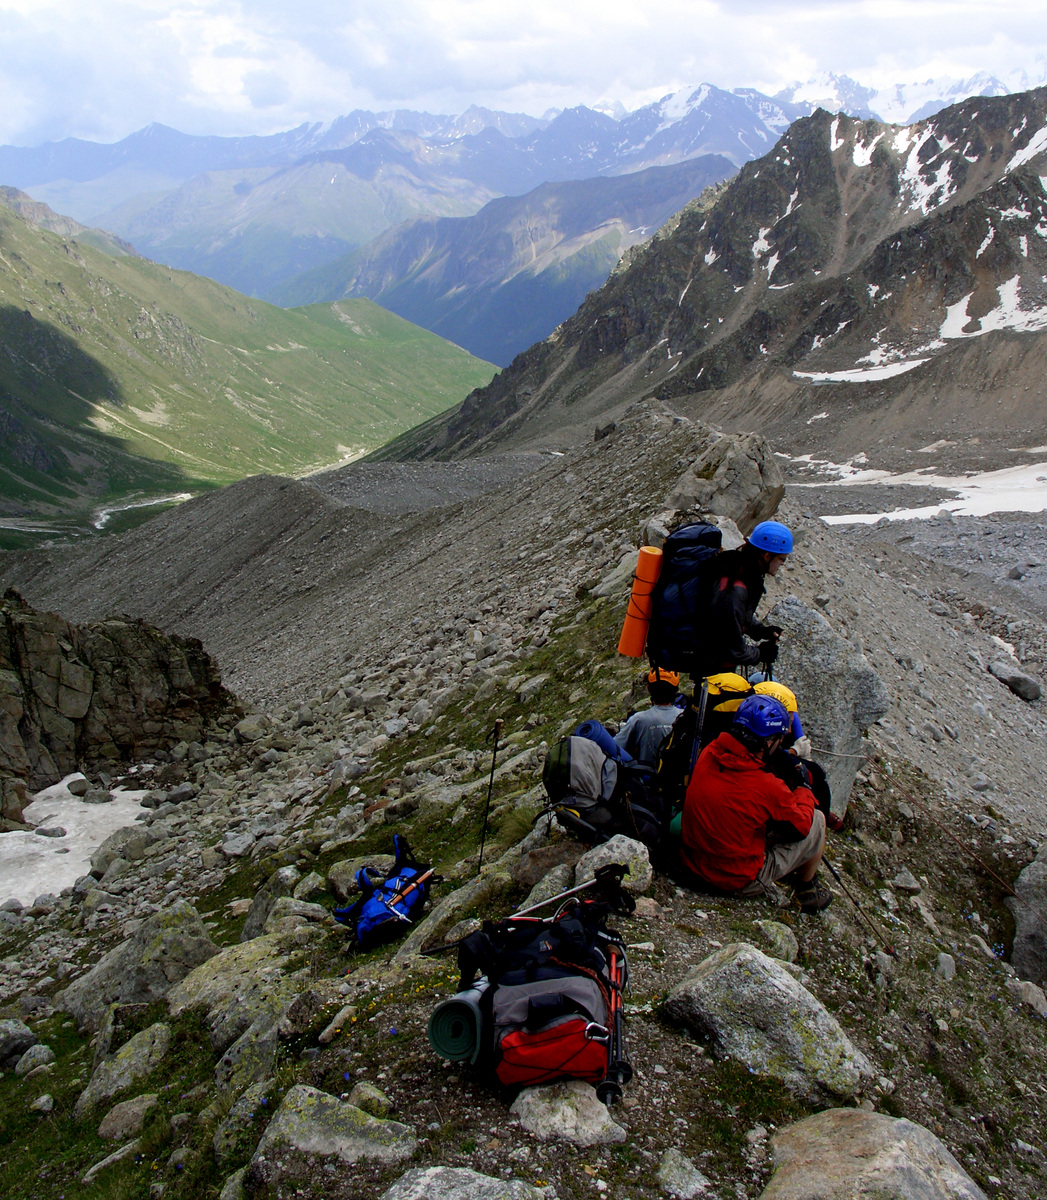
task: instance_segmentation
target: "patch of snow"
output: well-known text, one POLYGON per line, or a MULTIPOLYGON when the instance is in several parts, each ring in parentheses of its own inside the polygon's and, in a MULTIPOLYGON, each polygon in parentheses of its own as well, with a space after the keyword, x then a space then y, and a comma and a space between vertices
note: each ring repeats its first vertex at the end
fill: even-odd
POLYGON ((1028 239, 1026 235, 1021 235, 1019 238, 1019 246, 1023 257, 1028 258, 1028 239))
POLYGON ((871 299, 875 301, 876 296, 880 289, 879 285, 869 284, 867 286, 868 293, 871 299))
POLYGON ((63 888, 70 887, 90 870, 90 856, 107 837, 118 829, 135 823, 135 818, 145 811, 139 802, 147 791, 112 791, 113 801, 101 804, 88 804, 70 793, 66 785, 67 778, 37 793, 23 812, 27 823, 38 824, 43 821, 66 828, 66 837, 45 839, 31 832, 13 832, 0 835, 0 896, 16 898, 28 907, 36 897, 45 893, 59 894, 63 888))
POLYGON ((925 143, 934 136, 933 130, 927 129, 912 147, 901 172, 899 181, 901 188, 909 193, 909 211, 920 211, 926 214, 949 198, 955 188, 951 178, 951 163, 948 159, 942 163, 934 174, 931 183, 924 178, 919 157, 920 152, 925 143))
POLYGON ((758 257, 770 250, 770 244, 767 240, 767 236, 771 231, 771 227, 760 228, 757 240, 753 243, 752 250, 752 254, 754 258, 758 257))
POLYGON ((795 208, 799 193, 797 188, 791 195, 786 209, 779 220, 784 220, 795 208))
POLYGON ((994 240, 996 230, 994 226, 990 225, 987 233, 976 254, 976 259, 981 257, 984 252, 994 240))
POLYGON ((1004 174, 1009 173, 1028 162, 1034 157, 1047 149, 1047 125, 1038 130, 1030 139, 1026 146, 1014 154, 1005 169, 1004 174))
POLYGON ((794 371, 793 376, 806 379, 815 384, 844 383, 853 383, 877 381, 906 373, 925 363, 928 359, 921 358, 862 369, 854 369, 831 372, 806 372, 794 371))
POLYGON ((833 120, 830 132, 830 152, 834 152, 840 148, 845 144, 844 139, 838 137, 838 132, 840 121, 839 114, 833 120))
POLYGON ((713 249, 710 249, 704 256, 704 261, 706 265, 712 265, 719 257, 718 253, 713 249))
POLYGON ((769 258, 767 263, 768 275, 768 280, 770 280, 779 261, 779 255, 776 250, 775 253, 769 258))
POLYGON ((690 286, 691 280, 688 280, 682 291, 678 300, 678 307, 682 306, 682 302, 685 297, 690 286))
POLYGON ((853 151, 853 161, 855 166, 860 167, 870 166, 873 153, 876 146, 883 138, 884 134, 881 132, 866 146, 861 145, 856 141, 853 151))
POLYGON ((973 292, 953 305, 947 306, 947 314, 940 331, 941 339, 957 339, 980 336, 991 331, 1008 329, 1017 332, 1036 332, 1047 328, 1047 308, 1021 309, 1019 295, 1020 277, 1016 275, 1011 279, 998 285, 997 289, 1000 299, 999 305, 981 318, 977 329, 965 333, 965 327, 971 320, 967 313, 967 308, 973 292))
MULTIPOLYGON (((872 524, 886 516, 890 521, 931 518, 944 507, 957 515, 985 516, 997 512, 1041 512, 1047 510, 1047 462, 1042 462, 958 477, 938 476, 921 471, 892 475, 881 471, 875 480, 859 478, 860 472, 831 481, 833 485, 848 486, 872 481, 892 486, 927 485, 958 492, 957 499, 919 508, 897 509, 890 512, 825 516, 820 519, 829 524, 872 524)), ((797 486, 823 486, 818 484, 801 484, 797 486)))
POLYGON ((829 415, 828 412, 822 412, 814 415, 807 419, 806 424, 809 425, 816 421, 827 419, 829 415))

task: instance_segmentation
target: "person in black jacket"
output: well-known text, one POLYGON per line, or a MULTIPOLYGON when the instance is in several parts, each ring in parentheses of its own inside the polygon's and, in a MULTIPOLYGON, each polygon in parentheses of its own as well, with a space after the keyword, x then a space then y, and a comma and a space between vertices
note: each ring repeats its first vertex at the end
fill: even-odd
POLYGON ((724 552, 716 558, 710 599, 708 635, 704 650, 705 669, 701 674, 710 675, 760 663, 772 664, 777 658, 780 627, 764 624, 756 619, 756 610, 765 592, 764 578, 775 575, 793 548, 793 538, 789 528, 777 521, 765 521, 755 527, 744 544, 736 550, 724 552))

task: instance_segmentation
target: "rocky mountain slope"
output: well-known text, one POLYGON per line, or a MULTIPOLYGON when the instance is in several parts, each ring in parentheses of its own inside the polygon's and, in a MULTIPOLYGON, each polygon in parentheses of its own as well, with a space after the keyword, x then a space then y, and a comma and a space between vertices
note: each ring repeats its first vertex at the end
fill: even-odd
POLYGON ((167 269, 135 255, 103 253, 72 229, 48 230, 63 220, 34 209, 30 219, 0 205, 0 423, 0 512, 14 527, 81 528, 103 517, 95 510, 207 487, 263 469, 296 471, 322 465, 383 442, 391 433, 440 410, 489 377, 491 369, 464 352, 362 299, 288 312, 254 301, 210 281, 167 269))
POLYGON ((733 429, 757 423, 786 451, 842 460, 887 445, 913 450, 939 438, 978 438, 998 451, 1025 444, 1038 425, 1044 261, 1044 189, 1036 172, 1044 151, 1047 90, 969 101, 901 130, 821 112, 795 123, 770 155, 744 166, 709 213, 688 209, 662 234, 640 250, 572 318, 451 413, 382 452, 394 457, 447 456, 493 447, 559 444, 585 435, 637 397, 659 396, 733 429))
POLYGON ((707 155, 670 167, 656 167, 626 175, 541 186, 523 196, 494 199, 473 216, 458 218, 424 217, 392 229, 354 254, 297 277, 273 295, 278 304, 299 304, 364 295, 401 316, 457 344, 486 361, 505 365, 573 314, 589 292, 601 286, 626 250, 647 238, 686 204, 733 173, 733 165, 720 155, 707 155))
MULTIPOLYGON (((1047 821, 1038 781, 1047 765, 1041 701, 1023 702, 985 668, 1002 650, 992 637, 1023 613, 1025 670, 1043 671, 1047 630, 1016 594, 883 543, 859 546, 784 502, 799 545, 768 597, 786 630, 779 672, 795 683, 820 756, 852 790, 848 825, 829 847, 843 879, 879 932, 874 935, 841 891, 823 918, 692 894, 636 866, 637 914, 622 922, 633 969, 626 1028, 637 1076, 609 1120, 573 1094, 571 1121, 552 1132, 547 1092, 517 1106, 469 1072, 439 1064, 424 1041, 430 1009, 456 985, 450 961, 413 955, 477 913, 506 913, 550 876, 573 879, 583 848, 532 825, 545 747, 584 716, 618 721, 643 691, 638 669, 614 654, 639 533, 669 508, 712 502, 739 520, 780 477, 761 439, 730 441, 722 474, 705 470, 724 450, 717 434, 655 403, 637 406, 602 440, 531 460, 532 470, 474 497, 417 511, 428 464, 346 467, 316 488, 290 481, 253 479, 190 503, 108 543, 3 559, 0 571, 37 605, 61 594, 70 616, 125 605, 202 634, 254 711, 229 732, 183 747, 125 780, 155 806, 99 848, 83 878, 63 896, 21 897, 0 916, 2 1043, 0 1180, 12 1198, 90 1186, 111 1195, 278 1197, 316 1188, 343 1198, 510 1194, 526 1200, 714 1194, 757 1198, 855 1193, 855 1171, 867 1171, 900 1196, 1037 1198, 1042 1192, 1046 1001, 1009 961, 1010 920, 984 864, 1009 882, 1030 862, 1047 821), (329 908, 347 899, 355 861, 385 852, 399 830, 446 876, 424 925, 398 946, 349 959, 329 908), (483 875, 476 874, 493 717, 504 717, 483 875), (415 514, 391 510, 401 477, 413 479, 415 514), (797 1050, 799 1031, 818 1029, 817 1050, 797 1050), (337 504, 338 495, 370 496, 370 510, 337 504), (725 990, 708 999, 693 968, 725 990), (745 1004, 730 973, 745 964, 745 1004)), ((446 495, 448 465, 434 464, 432 498, 446 495)))

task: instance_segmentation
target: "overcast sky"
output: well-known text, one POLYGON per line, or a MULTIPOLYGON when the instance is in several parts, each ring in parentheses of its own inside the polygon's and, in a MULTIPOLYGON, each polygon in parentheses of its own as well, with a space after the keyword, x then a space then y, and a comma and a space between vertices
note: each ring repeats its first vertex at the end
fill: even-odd
POLYGON ((268 133, 362 108, 410 107, 457 114, 472 103, 539 115, 549 108, 617 99, 631 109, 685 85, 709 81, 722 87, 753 86, 768 92, 827 71, 847 74, 872 87, 987 71, 1018 87, 1022 70, 1036 83, 1047 73, 1047 2, 999 0, 518 0, 307 0, 302 6, 280 0, 0 0, 0 142, 28 145, 72 135, 111 142, 154 120, 194 133, 268 133))

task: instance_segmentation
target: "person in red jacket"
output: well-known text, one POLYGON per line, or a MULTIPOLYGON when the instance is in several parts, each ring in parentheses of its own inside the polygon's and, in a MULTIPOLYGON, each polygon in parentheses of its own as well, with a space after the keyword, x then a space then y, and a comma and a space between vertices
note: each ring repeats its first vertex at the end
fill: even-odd
POLYGON ((788 782, 770 773, 766 764, 791 729, 791 717, 784 705, 770 696, 756 695, 743 701, 731 726, 704 749, 698 759, 686 793, 682 822, 681 858, 684 866, 702 881, 724 892, 749 897, 771 894, 776 880, 790 883, 804 912, 818 912, 831 904, 832 892, 820 882, 817 872, 824 848, 826 824, 813 794, 798 777, 788 782))

